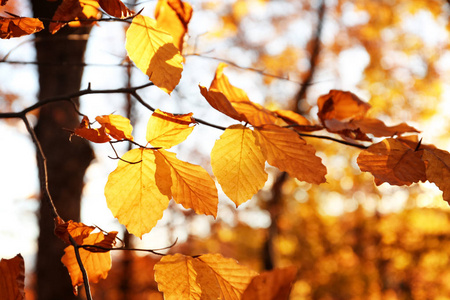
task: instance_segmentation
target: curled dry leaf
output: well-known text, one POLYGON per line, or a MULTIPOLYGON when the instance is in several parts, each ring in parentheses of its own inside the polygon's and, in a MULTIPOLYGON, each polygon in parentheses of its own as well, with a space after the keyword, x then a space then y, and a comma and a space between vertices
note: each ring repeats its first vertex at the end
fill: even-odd
POLYGON ((183 57, 180 54, 178 48, 174 45, 172 36, 164 30, 157 26, 156 20, 140 15, 136 15, 126 33, 126 49, 130 58, 143 73, 149 76, 149 78, 153 83, 164 91, 170 94, 181 79, 183 57))
POLYGON ((437 149, 425 149, 423 155, 422 159, 426 164, 426 174, 428 181, 435 183, 443 193, 443 199, 449 203, 450 203, 450 156, 449 152, 443 150, 437 149))
POLYGON ((99 4, 97 0, 64 0, 58 7, 52 19, 52 21, 49 27, 49 31, 53 34, 60 30, 63 27, 68 24, 72 27, 89 26, 93 25, 98 16, 99 12, 99 4))
POLYGON ((65 242, 66 244, 71 245, 69 237, 69 233, 72 237, 76 243, 81 244, 85 238, 89 236, 92 231, 95 230, 95 227, 86 225, 82 223, 75 222, 71 220, 63 223, 59 222, 60 219, 56 218, 55 221, 55 235, 65 242))
POLYGON ((25 299, 24 285, 25 277, 25 269, 23 257, 19 254, 14 257, 10 259, 0 259, 0 293, 1 299, 10 300, 21 300, 25 299))
POLYGON ((129 119, 118 115, 104 115, 96 117, 96 121, 103 126, 105 132, 114 139, 119 140, 127 139, 129 140, 133 140, 133 136, 131 135, 133 128, 131 124, 129 119))
POLYGON ((105 12, 111 16, 118 18, 126 18, 132 16, 135 12, 129 9, 124 5, 122 1, 118 0, 98 0, 98 2, 100 6, 105 12))
POLYGON ((35 18, 21 18, 23 17, 6 18, 0 17, 0 39, 8 39, 16 37, 20 37, 25 35, 29 35, 40 31, 44 28, 43 24, 39 19, 35 18))

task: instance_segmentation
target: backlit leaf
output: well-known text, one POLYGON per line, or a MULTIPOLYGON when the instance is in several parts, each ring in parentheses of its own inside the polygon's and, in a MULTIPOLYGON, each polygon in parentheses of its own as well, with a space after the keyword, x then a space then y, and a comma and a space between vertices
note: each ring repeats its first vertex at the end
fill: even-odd
POLYGON ((131 124, 129 119, 118 115, 106 115, 102 116, 97 116, 95 120, 105 128, 105 132, 113 138, 117 140, 121 140, 126 139, 133 140, 133 136, 131 135, 133 128, 131 124))
POLYGON ((325 182, 325 176, 327 172, 326 168, 322 163, 320 158, 315 155, 315 149, 311 145, 307 145, 305 141, 299 137, 297 133, 289 129, 280 127, 273 125, 266 125, 255 129, 259 143, 267 160, 271 165, 276 167, 283 171, 287 172, 290 176, 306 182, 317 184, 325 182))
POLYGON ((394 126, 386 126, 381 120, 369 118, 363 118, 365 119, 357 120, 353 121, 352 123, 363 132, 365 133, 374 135, 376 137, 387 137, 395 135, 400 135, 407 132, 419 132, 418 130, 404 123, 399 124, 394 126))
POLYGON ((188 163, 177 159, 175 154, 161 149, 154 153, 156 156, 161 155, 171 170, 172 185, 171 188, 172 196, 176 202, 182 205, 186 208, 191 208, 198 214, 202 214, 211 215, 217 218, 218 195, 215 183, 208 173, 200 166, 188 163))
POLYGON ((99 5, 98 1, 94 0, 64 0, 58 7, 55 13, 49 26, 49 31, 53 34, 55 33, 63 27, 68 24, 73 27, 78 27, 84 25, 92 25, 96 20, 89 21, 88 19, 96 19, 98 15, 99 11, 98 12, 99 5), (85 20, 83 21, 74 21, 72 20, 85 20))
POLYGON ((202 86, 199 86, 201 93, 212 107, 230 117, 236 120, 241 121, 248 122, 247 118, 242 114, 236 111, 236 110, 231 103, 223 93, 217 90, 210 89, 210 90, 202 86))
POLYGON ((71 220, 67 221, 68 222, 57 224, 55 227, 55 235, 57 236, 67 244, 70 246, 71 242, 69 238, 69 233, 78 244, 82 244, 84 239, 89 236, 92 231, 95 230, 95 227, 86 225, 82 223, 75 222, 71 220))
POLYGON ((178 0, 159 0, 155 9, 155 17, 157 21, 158 26, 165 30, 172 35, 175 44, 180 51, 180 53, 182 52, 184 37, 188 29, 187 26, 192 16, 193 9, 189 3, 178 0))
POLYGON ((225 194, 238 206, 248 200, 258 191, 262 188, 267 180, 268 176, 265 170, 265 160, 262 151, 257 143, 254 132, 250 129, 241 125, 233 125, 226 129, 214 146, 211 153, 211 165, 214 173, 225 194))
MULTIPOLYGON (((102 279, 106 278, 111 267, 111 255, 109 251, 104 253, 93 252, 80 248, 79 251, 82 263, 88 275, 89 281, 95 283, 102 279)), ((74 247, 71 245, 64 249, 65 254, 63 256, 61 260, 68 270, 71 278, 74 294, 78 294, 77 287, 84 282, 83 280, 82 273, 77 261, 74 247)), ((88 245, 105 245, 103 242, 105 238, 104 232, 99 232, 91 234, 83 240, 83 244, 88 245)), ((107 235, 115 236, 118 233, 116 232, 107 235)))
POLYGON ((20 17, 8 18, 0 17, 0 39, 6 39, 28 35, 41 31, 44 27, 42 22, 36 18, 24 18, 20 17))
POLYGON ((102 127, 97 129, 93 128, 90 128, 90 125, 88 117, 84 116, 78 128, 74 129, 74 134, 95 143, 104 143, 110 141, 111 139, 106 133, 105 129, 102 125, 102 127))
POLYGON ((0 298, 7 300, 21 300, 25 299, 24 285, 25 275, 25 270, 23 257, 19 254, 14 257, 10 259, 0 259, 0 298))
POLYGON ((173 39, 171 35, 165 31, 157 27, 156 20, 138 14, 133 20, 131 25, 126 32, 126 49, 130 58, 142 72, 149 76, 149 79, 157 86, 166 92, 170 94, 180 80, 181 76, 183 58, 180 54, 178 49, 173 43, 173 39))
POLYGON ((323 124, 325 124, 325 120, 329 120, 334 119, 338 120, 357 119, 363 118, 371 106, 367 103, 359 99, 357 96, 350 92, 335 90, 331 90, 327 95, 323 95, 319 97, 318 101, 318 105, 319 109, 318 115, 323 124))
POLYGON ((152 115, 149 120, 147 126, 146 140, 153 146, 156 147, 169 148, 180 143, 185 140, 192 131, 194 127, 190 125, 196 124, 192 117, 192 113, 180 115, 175 115, 161 111, 158 108, 152 115))
POLYGON ((208 254, 197 257, 190 257, 179 254, 164 256, 155 266, 155 280, 158 284, 158 289, 163 292, 165 299, 211 299, 238 300, 251 280, 257 273, 245 267, 238 264, 235 260, 224 258, 219 254, 208 254))
POLYGON ((249 285, 244 292, 241 300, 285 300, 289 299, 289 295, 293 284, 296 278, 297 268, 292 266, 287 268, 279 269, 275 269, 268 272, 264 272, 257 276, 253 278, 249 285))
POLYGON ((155 226, 158 220, 162 218, 163 212, 167 207, 171 196, 171 172, 165 161, 155 156, 154 150, 148 149, 134 149, 129 151, 123 156, 116 169, 109 175, 107 183, 105 187, 105 194, 108 207, 121 224, 125 225, 129 232, 139 237, 148 232, 155 226))
POLYGON ((133 15, 134 13, 133 11, 128 9, 120 0, 98 0, 100 7, 108 14, 114 17, 119 18, 126 18, 133 15))
POLYGON ((443 193, 443 199, 450 203, 450 156, 449 152, 443 150, 437 149, 425 149, 422 158, 426 164, 426 173, 427 179, 431 182, 435 183, 443 193))
POLYGON ((388 138, 376 144, 371 145, 367 150, 362 151, 358 157, 357 162, 361 170, 365 172, 370 172, 375 178, 375 183, 379 185, 386 182, 392 185, 410 185, 415 182, 426 180, 425 165, 421 159, 422 151, 415 151, 407 145, 396 139, 388 138))

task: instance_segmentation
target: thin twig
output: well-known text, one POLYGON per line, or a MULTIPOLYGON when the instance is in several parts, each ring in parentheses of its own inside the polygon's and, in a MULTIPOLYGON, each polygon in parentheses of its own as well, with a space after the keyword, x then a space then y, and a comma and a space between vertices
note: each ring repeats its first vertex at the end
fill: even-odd
POLYGON ((92 300, 92 296, 91 294, 88 276, 86 269, 85 269, 79 252, 79 248, 83 248, 82 246, 78 245, 69 232, 69 239, 74 249, 77 261, 77 262, 82 273, 86 296, 87 300, 92 300))

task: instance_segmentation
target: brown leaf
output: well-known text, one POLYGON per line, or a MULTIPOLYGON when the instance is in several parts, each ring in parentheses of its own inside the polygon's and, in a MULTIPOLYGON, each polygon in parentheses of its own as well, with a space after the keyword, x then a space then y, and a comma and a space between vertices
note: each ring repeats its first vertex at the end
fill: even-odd
POLYGON ((425 165, 422 160, 422 151, 414 151, 414 149, 397 139, 389 138, 379 143, 371 145, 367 150, 362 151, 358 157, 357 162, 361 170, 365 172, 370 172, 375 178, 375 183, 379 185, 386 182, 392 185, 410 185, 415 182, 424 181, 428 178, 425 173, 425 165))
POLYGON ((387 137, 395 135, 400 135, 407 132, 414 132, 418 133, 418 130, 404 123, 399 124, 394 126, 386 126, 382 121, 378 119, 368 118, 363 118, 365 119, 355 120, 351 122, 355 129, 357 128, 361 130, 361 132, 374 135, 376 137, 387 137))
POLYGON ((275 269, 268 272, 264 272, 257 276, 253 278, 249 285, 244 292, 242 296, 241 300, 287 300, 289 296, 293 283, 296 278, 297 268, 292 266, 287 268, 279 269, 275 269))
POLYGON ((126 7, 120 0, 98 0, 100 6, 105 12, 111 16, 118 18, 126 18, 131 16, 135 13, 134 12, 126 7))
POLYGON ((426 174, 428 181, 435 183, 443 193, 443 199, 450 203, 450 156, 449 152, 443 150, 437 149, 425 149, 422 158, 426 165, 426 174))
POLYGON ((64 223, 59 222, 60 219, 56 218, 55 221, 55 235, 57 236, 67 244, 71 245, 69 237, 69 233, 77 244, 82 244, 84 239, 89 236, 89 235, 96 227, 86 225, 82 223, 75 222, 71 220, 64 223))
POLYGON ((99 129, 90 128, 90 125, 88 117, 84 116, 79 126, 79 127, 74 130, 74 134, 75 134, 90 141, 97 143, 104 143, 110 141, 111 139, 107 134, 104 127, 98 128, 99 129))
POLYGON ((86 21, 88 19, 96 19, 98 14, 99 3, 95 0, 64 0, 57 9, 52 19, 52 21, 49 27, 49 31, 53 34, 55 33, 63 27, 68 24, 73 27, 86 26, 93 25, 95 21, 86 21), (80 19, 84 21, 75 21, 80 19))
POLYGON ((25 272, 24 261, 21 255, 19 254, 13 258, 9 259, 0 259, 0 298, 6 300, 21 300, 25 299, 24 284, 25 276, 25 272))
POLYGON ((10 18, 6 18, 0 17, 0 39, 6 39, 28 35, 41 31, 44 27, 42 22, 36 18, 24 18, 20 17, 10 18))
POLYGON ((327 95, 323 95, 319 97, 318 102, 319 111, 318 114, 319 118, 325 126, 325 120, 329 120, 334 119, 338 120, 359 119, 363 118, 371 106, 367 103, 361 100, 355 95, 351 92, 335 90, 331 90, 327 95))

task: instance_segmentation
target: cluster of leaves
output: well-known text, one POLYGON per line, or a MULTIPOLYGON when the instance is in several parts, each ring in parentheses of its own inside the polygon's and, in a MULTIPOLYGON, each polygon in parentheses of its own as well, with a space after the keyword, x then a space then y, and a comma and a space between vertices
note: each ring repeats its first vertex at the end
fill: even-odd
MULTIPOLYGON (((238 206, 252 198, 265 184, 268 178, 265 168, 266 162, 296 179, 314 184, 324 183, 327 170, 312 145, 306 143, 304 137, 317 137, 310 132, 321 131, 341 136, 333 140, 366 149, 357 158, 361 170, 374 174, 376 184, 408 185, 427 180, 436 184, 444 193, 444 200, 450 201, 450 154, 431 145, 422 145, 417 136, 402 136, 406 133, 418 133, 416 129, 405 124, 387 126, 381 120, 368 117, 369 105, 350 92, 333 90, 317 100, 319 123, 315 124, 299 114, 284 110, 271 110, 251 101, 244 91, 232 85, 223 72, 226 64, 220 64, 209 87, 199 86, 201 94, 213 108, 240 123, 227 127, 211 151, 211 164, 214 175, 225 194, 238 206), (387 138, 380 142, 367 146, 374 138, 387 138)), ((215 182, 201 166, 179 160, 174 153, 167 150, 185 140, 198 122, 192 113, 176 115, 156 109, 147 124, 146 145, 135 143, 129 119, 116 115, 98 116, 96 120, 101 128, 92 128, 88 118, 83 116, 80 126, 74 129, 74 134, 96 143, 127 141, 137 144, 139 148, 132 149, 120 157, 117 168, 110 174, 105 189, 106 201, 111 212, 130 232, 139 237, 151 231, 163 214, 171 199, 196 213, 217 216, 218 194, 215 182)), ((125 48, 131 60, 157 86, 169 95, 178 84, 183 70, 183 42, 192 13, 192 6, 178 0, 159 0, 154 19, 134 13, 118 0, 64 0, 51 21, 50 32, 55 33, 64 26, 86 26, 98 20, 99 9, 119 20, 133 19, 127 31, 125 48)), ((272 273, 259 275, 236 263, 217 254, 209 254, 193 257, 178 254, 164 257, 155 267, 155 280, 168 299, 177 299, 182 295, 192 298, 254 299, 257 293, 273 294, 272 300, 287 293, 296 274, 292 269, 276 270, 272 273), (276 280, 284 275, 290 279, 282 282, 276 280)), ((71 221, 66 221, 56 218, 56 234, 69 245, 62 259, 70 273, 74 290, 87 280, 94 282, 106 277, 111 265, 110 251, 115 245, 117 232, 93 232, 96 228, 71 221)), ((2 38, 11 38, 33 33, 43 29, 42 21, 36 19, 13 16, 0 19, 2 38)), ((8 282, 20 275, 10 271, 8 282)), ((12 284, 7 282, 5 290, 9 291, 12 284)))

